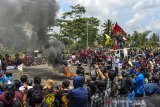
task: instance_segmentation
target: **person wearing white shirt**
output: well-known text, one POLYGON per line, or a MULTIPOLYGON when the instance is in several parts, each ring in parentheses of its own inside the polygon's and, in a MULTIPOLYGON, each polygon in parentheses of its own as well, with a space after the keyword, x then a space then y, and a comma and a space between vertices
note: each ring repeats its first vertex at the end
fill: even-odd
POLYGON ((118 74, 119 73, 118 70, 120 66, 120 59, 117 57, 115 57, 115 65, 114 63, 116 73, 118 74))
POLYGON ((32 86, 28 86, 28 82, 27 84, 28 80, 28 77, 26 75, 22 75, 20 78, 21 81, 23 85, 18 89, 23 92, 25 91, 25 87, 27 86, 28 91, 30 88, 34 88, 32 86))

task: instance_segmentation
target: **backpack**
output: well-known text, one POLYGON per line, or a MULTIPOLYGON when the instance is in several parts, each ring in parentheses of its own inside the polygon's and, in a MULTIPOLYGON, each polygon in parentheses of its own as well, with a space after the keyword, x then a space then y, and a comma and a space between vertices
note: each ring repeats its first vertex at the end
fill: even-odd
POLYGON ((61 98, 61 106, 64 107, 69 107, 69 103, 66 96, 68 94, 66 93, 62 93, 61 98))
POLYGON ((126 94, 127 92, 127 90, 126 81, 123 79, 119 81, 118 84, 119 94, 126 94))
POLYGON ((55 101, 56 99, 54 94, 52 93, 50 93, 46 95, 45 100, 45 101, 48 105, 48 107, 54 107, 55 105, 55 101))
POLYGON ((126 94, 133 91, 133 88, 134 86, 130 78, 128 77, 126 77, 121 80, 119 86, 118 84, 119 93, 122 94, 126 94))
POLYGON ((111 93, 110 97, 117 97, 118 95, 118 81, 117 83, 116 79, 114 79, 111 84, 111 93))

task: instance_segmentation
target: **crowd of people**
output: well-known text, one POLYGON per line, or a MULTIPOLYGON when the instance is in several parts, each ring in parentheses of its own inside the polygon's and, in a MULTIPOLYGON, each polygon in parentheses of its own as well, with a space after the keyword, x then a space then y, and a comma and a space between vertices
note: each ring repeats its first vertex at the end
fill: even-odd
POLYGON ((58 84, 55 80, 50 79, 44 80, 46 81, 41 82, 41 77, 35 76, 33 80, 28 79, 27 75, 22 75, 19 80, 13 80, 12 74, 6 72, 6 78, 1 82, 0 87, 0 107, 130 107, 134 106, 153 107, 159 107, 160 91, 160 64, 159 51, 155 51, 151 50, 141 49, 140 51, 134 50, 130 50, 128 57, 116 57, 113 53, 105 52, 104 50, 100 51, 89 51, 91 55, 87 54, 84 56, 83 52, 80 54, 72 54, 75 55, 73 62, 77 67, 77 69, 73 78, 73 86, 70 80, 66 79, 63 80, 62 84, 58 84), (85 71, 83 64, 87 65, 90 71, 90 78, 86 78, 85 71), (78 59, 78 63, 76 65, 75 63, 78 59), (137 54, 141 54, 141 56, 137 56, 137 54))
MULTIPOLYGON (((17 66, 21 64, 22 64, 23 60, 22 57, 21 59, 19 54, 15 54, 14 57, 12 57, 8 54, 4 54, 6 55, 1 56, 3 55, 0 55, 0 66, 4 67, 5 68, 6 66, 10 66, 14 65, 17 66)), ((4 69, 4 70, 5 70, 6 69, 4 69)))
POLYGON ((156 99, 153 100, 152 98, 160 98, 159 93, 160 95, 160 52, 159 50, 143 49, 138 50, 134 49, 130 49, 128 52, 128 57, 124 57, 123 52, 120 57, 117 57, 114 53, 110 52, 106 52, 105 50, 100 51, 86 50, 82 50, 79 52, 74 52, 76 53, 74 58, 75 61, 86 63, 90 68, 91 73, 91 77, 87 82, 87 86, 89 86, 91 90, 91 106, 96 107, 102 107, 106 104, 110 106, 116 107, 119 106, 124 107, 128 107, 133 106, 135 102, 137 103, 138 101, 144 105, 147 103, 148 105, 158 107, 160 102, 156 99), (98 89, 98 88, 101 83, 101 88, 98 89))

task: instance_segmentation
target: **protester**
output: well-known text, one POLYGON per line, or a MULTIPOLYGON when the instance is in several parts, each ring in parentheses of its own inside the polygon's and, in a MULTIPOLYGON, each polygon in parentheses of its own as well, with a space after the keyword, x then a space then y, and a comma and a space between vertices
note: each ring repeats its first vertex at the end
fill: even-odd
POLYGON ((21 91, 19 89, 21 86, 21 82, 18 80, 14 80, 15 86, 15 90, 17 91, 21 91))
POLYGON ((44 93, 42 91, 38 90, 37 89, 34 93, 33 91, 32 99, 35 104, 35 107, 51 107, 49 106, 44 102, 43 101, 44 97, 44 93))
POLYGON ((5 75, 6 71, 7 68, 5 59, 3 58, 1 61, 1 68, 3 73, 4 73, 5 75))
POLYGON ((101 79, 106 82, 106 90, 107 88, 106 93, 108 96, 111 94, 111 87, 112 81, 115 76, 114 74, 116 74, 114 72, 110 71, 111 72, 102 73, 102 71, 100 70, 98 65, 95 65, 95 67, 101 79), (110 74, 110 78, 109 76, 110 74), (113 75, 112 76, 112 74, 113 74, 113 75))
POLYGON ((134 84, 134 89, 136 98, 137 97, 143 97, 145 93, 144 90, 145 79, 143 73, 142 75, 140 66, 137 66, 136 69, 136 74, 133 80, 132 80, 134 84))
POLYGON ((124 100, 126 102, 121 102, 121 105, 119 106, 124 107, 128 107, 132 106, 132 104, 134 100, 134 95, 133 88, 134 90, 134 85, 130 77, 129 76, 128 72, 124 72, 122 75, 122 78, 118 78, 121 79, 121 82, 118 88, 119 88, 119 94, 121 98, 121 100, 124 100))
POLYGON ((115 57, 115 63, 114 67, 115 65, 115 70, 117 74, 119 73, 120 61, 121 60, 117 57, 115 57))
POLYGON ((84 77, 80 76, 76 76, 75 78, 74 76, 73 83, 74 89, 70 90, 67 95, 68 100, 69 98, 70 103, 70 107, 88 107, 89 103, 88 105, 88 97, 89 97, 87 88, 85 86, 84 88, 84 84, 85 80, 84 82, 84 77))
POLYGON ((105 100, 105 95, 106 85, 104 81, 96 81, 96 91, 91 97, 91 107, 104 107, 105 103, 104 98, 105 100))
POLYGON ((83 64, 79 63, 77 67, 76 73, 77 75, 85 77, 85 73, 84 69, 81 65, 83 64))
POLYGON ((28 86, 28 82, 27 84, 28 80, 28 77, 26 75, 22 75, 20 78, 21 81, 23 85, 18 89, 23 92, 25 90, 24 86, 27 86, 28 89, 33 88, 32 86, 28 86))
POLYGON ((67 98, 66 94, 67 96, 67 94, 70 90, 69 86, 70 88, 70 81, 68 80, 64 80, 62 83, 62 88, 57 94, 57 99, 59 103, 58 105, 60 105, 57 107, 69 107, 70 106, 69 101, 67 98))
MULTIPOLYGON (((44 80, 44 83, 45 85, 43 89, 44 95, 44 99, 45 103, 49 106, 47 107, 53 107, 57 105, 56 98, 56 93, 54 92, 54 88, 53 87, 56 82, 57 81, 55 81, 51 79, 46 79, 48 80, 44 80)), ((42 91, 41 89, 40 91, 42 91)))
POLYGON ((151 81, 153 82, 146 84, 145 85, 145 89, 144 87, 145 91, 145 95, 148 96, 155 95, 156 94, 160 94, 160 89, 158 85, 159 81, 159 79, 157 75, 153 75, 155 76, 152 76, 152 80, 151 81))
MULTIPOLYGON (((108 55, 108 53, 104 54, 103 51, 98 50, 95 53, 94 50, 85 50, 84 48, 83 52, 79 51, 80 52, 73 52, 77 59, 82 60, 80 65, 78 65, 77 70, 72 73, 67 65, 65 70, 67 71, 65 76, 70 78, 68 79, 73 79, 73 84, 74 88, 71 88, 72 84, 69 84, 72 80, 64 79, 62 84, 52 79, 44 80, 44 85, 41 81, 41 76, 35 76, 34 78, 28 79, 27 75, 22 75, 20 79, 13 80, 12 73, 6 71, 5 75, 2 71, 0 74, 0 107, 118 107, 116 106, 125 107, 130 107, 136 105, 136 101, 140 101, 141 106, 147 106, 151 107, 153 106, 158 107, 159 98, 160 94, 160 85, 159 76, 160 72, 159 68, 160 62, 158 55, 156 51, 144 50, 137 51, 133 49, 129 51, 131 57, 125 58, 117 57, 114 63, 113 59, 114 55, 108 55), (89 67, 90 73, 89 78, 85 74, 81 68, 85 66, 85 62, 81 59, 86 59, 91 57, 90 68, 89 67), (123 69, 119 69, 120 63, 123 63, 123 69), (87 80, 86 85, 85 82, 84 75, 87 80), (111 65, 115 66, 113 70, 111 65), (107 59, 107 63, 103 62, 107 59), (138 53, 141 55, 137 57, 138 53), (74 75, 76 71, 77 75, 74 75), (117 102, 121 100, 123 102, 117 102), (34 84, 32 84, 32 79, 33 81, 34 84)), ((8 55, 7 54, 5 59, 6 65, 10 63, 8 55)))
POLYGON ((10 81, 11 82, 6 82, 5 85, 6 87, 4 88, 6 88, 4 93, 1 95, 0 96, 0 100, 3 104, 4 107, 22 107, 22 102, 21 104, 22 99, 22 95, 21 98, 19 96, 17 92, 16 94, 15 87, 14 83, 10 81))
POLYGON ((43 90, 43 86, 41 84, 41 77, 37 76, 35 76, 34 79, 34 84, 33 88, 36 90, 35 88, 37 87, 38 89, 43 90))

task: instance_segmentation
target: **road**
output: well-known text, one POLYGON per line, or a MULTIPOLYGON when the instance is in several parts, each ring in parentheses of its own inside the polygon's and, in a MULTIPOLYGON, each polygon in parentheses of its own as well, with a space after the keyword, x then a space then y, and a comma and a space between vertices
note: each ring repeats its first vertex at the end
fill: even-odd
MULTIPOLYGON (((18 70, 10 70, 8 71, 13 72, 13 78, 16 79, 20 79, 20 76, 23 75, 27 75, 29 79, 33 80, 34 76, 40 76, 42 79, 42 83, 43 85, 43 80, 47 79, 51 79, 56 80, 58 84, 61 84, 62 82, 65 78, 65 76, 63 76, 63 73, 59 73, 59 72, 54 70, 51 66, 45 65, 36 65, 38 66, 24 67, 24 68, 23 72, 22 72, 18 70)), ((73 66, 73 65, 69 67, 71 72, 75 72, 76 70, 76 66, 73 66)), ((89 73, 89 70, 87 66, 82 66, 85 68, 85 72, 88 73, 89 73)), ((89 78, 88 74, 87 76, 86 74, 86 79, 89 78)), ((71 82, 72 85, 72 80, 70 80, 71 82)))

